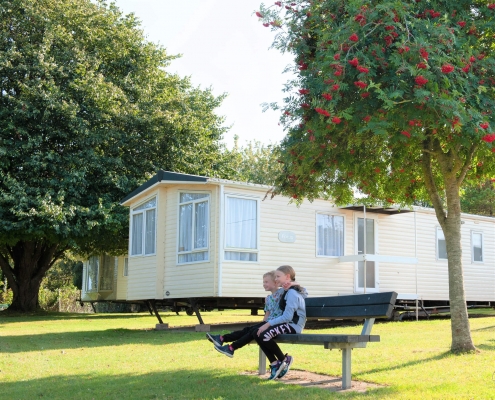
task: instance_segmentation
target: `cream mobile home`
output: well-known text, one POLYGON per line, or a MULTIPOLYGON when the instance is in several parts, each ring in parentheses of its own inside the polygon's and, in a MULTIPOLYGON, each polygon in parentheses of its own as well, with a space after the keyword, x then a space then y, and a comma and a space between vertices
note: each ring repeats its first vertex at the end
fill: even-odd
MULTIPOLYGON (((192 304, 201 307, 228 307, 261 308, 266 294, 260 284, 263 273, 284 264, 292 265, 297 273, 297 280, 307 288, 311 296, 327 296, 356 293, 396 291, 400 299, 418 299, 422 301, 448 301, 447 257, 443 233, 432 209, 399 210, 392 208, 337 207, 325 200, 305 201, 299 208, 283 196, 267 197, 267 186, 169 172, 159 171, 154 177, 123 199, 121 203, 129 208, 130 228, 128 256, 115 258, 107 256, 93 257, 84 264, 82 301, 111 301, 144 302, 148 304, 192 304)), ((495 222, 493 218, 464 214, 462 218, 462 244, 466 299, 471 302, 495 302, 495 222)))

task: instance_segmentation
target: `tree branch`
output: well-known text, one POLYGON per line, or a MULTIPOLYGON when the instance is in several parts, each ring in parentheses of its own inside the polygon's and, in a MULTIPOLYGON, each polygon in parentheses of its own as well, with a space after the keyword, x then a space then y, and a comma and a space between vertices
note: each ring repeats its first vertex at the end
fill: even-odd
POLYGON ((463 166, 462 167, 461 172, 458 178, 457 179, 457 186, 460 187, 471 165, 471 162, 478 147, 478 144, 473 143, 469 151, 463 166))
MULTIPOLYGON (((7 278, 9 285, 15 293, 16 291, 17 293, 18 287, 17 282, 15 278, 14 272, 8 261, 7 257, 1 252, 0 253, 0 268, 3 272, 7 278)), ((10 252, 8 248, 6 247, 8 252, 10 252)))
POLYGON ((431 151, 423 151, 426 150, 431 150, 432 143, 430 137, 423 142, 422 163, 422 167, 425 180, 425 185, 431 201, 433 205, 439 221, 443 227, 444 222, 447 216, 443 207, 441 199, 438 192, 433 175, 432 168, 431 151))

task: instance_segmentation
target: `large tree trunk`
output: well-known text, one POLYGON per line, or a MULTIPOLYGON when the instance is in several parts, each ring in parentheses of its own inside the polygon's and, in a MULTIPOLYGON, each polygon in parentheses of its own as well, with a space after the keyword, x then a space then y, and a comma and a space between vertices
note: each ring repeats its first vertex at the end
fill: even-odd
POLYGON ((475 350, 471 335, 465 295, 462 259, 461 232, 461 213, 459 189, 469 166, 470 158, 474 152, 474 147, 465 160, 461 160, 454 152, 444 153, 438 141, 427 139, 424 144, 425 145, 422 160, 422 164, 425 180, 425 185, 434 208, 437 218, 444 233, 446 244, 448 263, 449 287, 449 295, 451 314, 451 330, 452 340, 451 351, 456 352, 467 352, 475 350), (434 156, 443 177, 447 206, 447 210, 444 209, 433 175, 433 161, 432 156, 434 156))
POLYGON ((58 244, 53 244, 47 243, 43 240, 38 241, 22 241, 18 242, 13 246, 5 246, 0 249, 0 266, 8 281, 9 285, 13 292, 13 300, 9 309, 10 311, 29 312, 35 311, 39 308, 38 297, 40 286, 43 278, 49 269, 60 256, 64 253, 65 249, 60 249, 58 244))
POLYGON ((448 261, 449 283, 449 293, 451 316, 452 351, 457 352, 463 352, 476 350, 471 337, 465 294, 462 260, 461 231, 461 215, 460 200, 458 188, 451 184, 446 188, 447 202, 447 216, 441 224, 445 237, 448 261))

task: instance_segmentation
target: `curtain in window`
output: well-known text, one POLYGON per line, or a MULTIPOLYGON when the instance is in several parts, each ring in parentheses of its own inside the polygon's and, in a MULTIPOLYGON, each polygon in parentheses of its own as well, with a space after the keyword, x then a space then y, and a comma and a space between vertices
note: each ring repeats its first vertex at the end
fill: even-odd
POLYGON ((196 251, 208 248, 208 232, 209 204, 207 201, 193 202, 199 199, 208 198, 209 194, 193 193, 180 193, 180 202, 192 202, 187 204, 183 204, 179 206, 179 230, 178 263, 198 262, 208 260, 208 251, 196 251))
POLYGON ((208 234, 207 230, 208 210, 208 202, 195 203, 195 214, 194 245, 194 249, 199 249, 208 247, 208 234))
POLYGON ((145 244, 145 254, 155 254, 155 223, 156 209, 146 210, 146 221, 145 244))
POLYGON ((107 256, 109 255, 104 255, 102 258, 101 270, 100 275, 100 284, 99 291, 106 290, 112 290, 113 288, 114 271, 115 265, 115 257, 107 256))
POLYGON ((142 254, 142 245, 143 223, 143 215, 144 214, 140 213, 132 216, 132 236, 131 251, 131 255, 137 255, 142 254))
POLYGON ((237 198, 229 197, 227 198, 226 235, 226 248, 257 249, 257 217, 256 212, 257 204, 256 200, 243 199, 237 198))
POLYGON ((181 205, 179 209, 179 246, 178 251, 181 252, 187 251, 191 251, 192 241, 191 239, 192 235, 192 214, 193 204, 187 204, 185 205, 181 205))
POLYGON ((320 214, 317 214, 318 244, 317 243, 317 255, 334 256, 342 256, 344 247, 344 218, 341 216, 336 216, 320 214))
POLYGON ((88 263, 87 276, 86 287, 86 291, 96 291, 98 288, 98 276, 99 262, 99 258, 94 256, 89 258, 88 263))

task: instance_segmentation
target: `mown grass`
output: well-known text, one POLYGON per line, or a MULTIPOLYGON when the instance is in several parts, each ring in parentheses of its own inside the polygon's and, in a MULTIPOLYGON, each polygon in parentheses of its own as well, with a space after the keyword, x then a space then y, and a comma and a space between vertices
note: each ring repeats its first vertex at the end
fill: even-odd
MULTIPOLYGON (((272 398, 297 399, 355 398, 402 399, 495 398, 495 383, 492 376, 495 371, 495 316, 470 319, 473 339, 480 352, 456 356, 450 353, 450 321, 446 319, 381 323, 375 325, 372 333, 381 335, 381 343, 371 343, 366 349, 353 350, 353 379, 378 383, 387 386, 364 393, 332 393, 322 389, 295 386, 262 380, 258 376, 240 375, 242 371, 256 371, 258 355, 257 348, 254 344, 241 350, 231 359, 215 352, 202 333, 152 330, 157 320, 146 314, 48 314, 29 316, 5 316, 3 311, 0 315, 0 399, 255 399, 272 398)), ((284 345, 283 349, 295 356, 294 368, 333 375, 341 375, 341 355, 339 351, 328 351, 316 346, 284 345)), ((252 317, 247 310, 204 313, 205 323, 244 321, 256 321, 261 317, 252 317)), ((172 326, 196 324, 195 317, 163 314, 164 321, 172 326)), ((319 330, 316 332, 359 332, 359 326, 319 330)))

